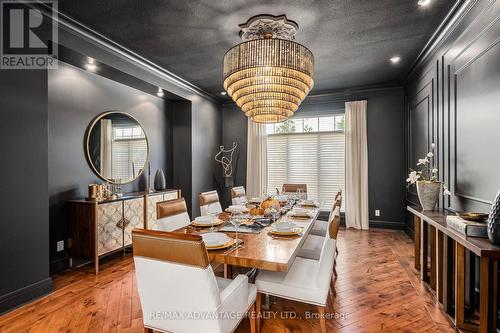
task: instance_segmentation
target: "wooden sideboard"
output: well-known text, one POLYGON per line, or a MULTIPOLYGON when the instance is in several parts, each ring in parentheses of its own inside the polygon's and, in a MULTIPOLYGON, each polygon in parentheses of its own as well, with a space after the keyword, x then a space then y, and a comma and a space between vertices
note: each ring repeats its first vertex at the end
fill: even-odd
POLYGON ((408 205, 407 210, 413 215, 415 250, 415 268, 420 271, 421 279, 426 282, 436 293, 436 300, 443 305, 443 309, 451 318, 457 328, 475 332, 496 332, 497 305, 498 263, 500 256, 500 247, 492 244, 486 238, 466 237, 447 227, 446 216, 455 214, 440 208, 433 211, 422 211, 420 207, 408 205), (475 261, 478 261, 479 289, 479 304, 476 304, 474 277, 476 268, 475 261), (475 308, 479 308, 479 314, 470 314, 475 308))
POLYGON ((72 267, 74 258, 94 261, 95 274, 99 273, 99 258, 124 249, 132 244, 131 231, 135 228, 157 229, 156 206, 158 202, 181 198, 180 190, 166 190, 157 192, 143 192, 129 193, 118 199, 101 201, 73 200, 69 201, 70 237, 69 243, 70 267, 72 267))

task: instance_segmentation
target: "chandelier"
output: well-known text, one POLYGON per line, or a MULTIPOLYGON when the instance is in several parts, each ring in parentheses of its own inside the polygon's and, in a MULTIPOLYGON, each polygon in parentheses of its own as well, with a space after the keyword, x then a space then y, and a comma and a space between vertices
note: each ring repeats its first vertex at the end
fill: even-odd
POLYGON ((293 41, 298 28, 296 23, 287 19, 285 15, 280 16, 261 15, 251 18, 247 23, 240 25, 240 36, 244 41, 229 50, 224 56, 223 67, 224 88, 245 114, 253 121, 259 123, 276 123, 284 121, 292 116, 313 86, 313 77, 314 57, 310 50, 300 44, 293 41))

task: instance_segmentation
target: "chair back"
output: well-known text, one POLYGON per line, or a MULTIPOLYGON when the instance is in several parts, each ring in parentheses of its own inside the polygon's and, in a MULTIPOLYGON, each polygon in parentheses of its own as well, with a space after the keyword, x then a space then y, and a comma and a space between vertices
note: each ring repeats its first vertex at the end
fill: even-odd
POLYGON ((198 318, 194 320, 188 318, 189 315, 209 314, 217 311, 220 304, 220 294, 216 279, 210 264, 206 248, 201 236, 195 235, 139 229, 133 229, 132 234, 133 251, 138 292, 143 314, 144 326, 166 332, 220 332, 222 327, 219 320, 198 318))
POLYGON ((237 186, 239 187, 235 187, 231 188, 231 194, 232 204, 235 205, 239 205, 246 204, 248 200, 246 194, 246 192, 244 186, 237 186))
POLYGON ((190 224, 191 220, 187 211, 187 206, 184 198, 177 199, 171 200, 166 201, 158 202, 156 207, 157 215, 157 222, 159 230, 164 231, 173 231, 186 226, 190 224))
POLYGON ((307 193, 307 184, 283 184, 282 189, 283 192, 288 192, 286 193, 295 192, 299 189, 302 189, 303 193, 307 193))
POLYGON ((341 193, 340 195, 337 194, 335 198, 335 200, 329 215, 328 221, 332 220, 334 216, 334 211, 338 208, 340 212, 340 209, 342 205, 342 197, 341 193))
POLYGON ((333 218, 329 221, 327 234, 325 236, 323 243, 321 254, 319 260, 319 273, 317 279, 317 286, 322 290, 326 290, 327 295, 331 278, 333 271, 334 259, 336 247, 337 237, 340 225, 340 207, 336 207, 333 214, 333 218))
POLYGON ((199 197, 200 209, 201 215, 208 215, 210 211, 211 212, 214 213, 218 213, 222 212, 222 208, 220 203, 219 198, 217 191, 213 190, 213 191, 204 192, 200 193, 199 197))

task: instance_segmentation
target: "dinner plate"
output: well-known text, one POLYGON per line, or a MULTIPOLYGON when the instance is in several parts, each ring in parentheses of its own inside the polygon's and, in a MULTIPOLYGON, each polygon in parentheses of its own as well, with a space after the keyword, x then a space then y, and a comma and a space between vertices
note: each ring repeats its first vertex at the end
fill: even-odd
POLYGON ((231 240, 231 238, 225 234, 224 233, 216 232, 208 232, 210 233, 201 234, 201 238, 202 237, 204 242, 207 249, 214 249, 223 248, 229 244, 231 240))
POLYGON ((207 227, 218 226, 224 223, 226 223, 225 222, 219 219, 217 219, 212 223, 206 223, 204 222, 200 223, 197 221, 196 220, 191 223, 193 226, 202 227, 207 227))
POLYGON ((300 235, 303 231, 303 227, 298 226, 288 231, 280 231, 273 228, 271 228, 271 233, 276 235, 285 236, 300 235))

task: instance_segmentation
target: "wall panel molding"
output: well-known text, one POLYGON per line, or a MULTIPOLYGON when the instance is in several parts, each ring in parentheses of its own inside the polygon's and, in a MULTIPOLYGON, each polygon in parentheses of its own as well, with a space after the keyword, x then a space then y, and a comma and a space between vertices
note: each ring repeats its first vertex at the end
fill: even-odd
MULTIPOLYGON (((425 98, 433 99, 434 124, 429 123, 428 132, 433 133, 432 138, 437 145, 439 176, 450 188, 452 195, 441 199, 440 206, 452 210, 471 210, 488 212, 492 200, 500 185, 500 175, 496 170, 500 169, 500 157, 493 153, 500 144, 500 137, 498 129, 500 122, 500 114, 495 108, 500 102, 500 0, 478 0, 469 2, 465 11, 433 54, 433 58, 418 67, 406 81, 406 91, 408 103, 407 114, 407 143, 408 163, 418 158, 412 146, 415 140, 423 140, 412 137, 413 117, 417 103, 422 103, 425 98), (428 88, 431 81, 434 86, 430 92, 428 88)), ((414 193, 408 191, 406 200, 414 202, 414 193)))

